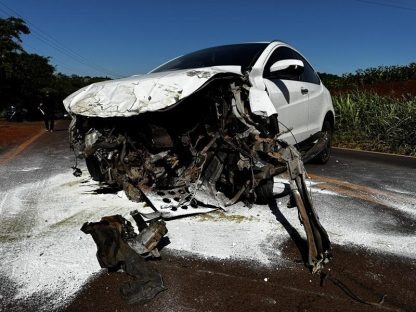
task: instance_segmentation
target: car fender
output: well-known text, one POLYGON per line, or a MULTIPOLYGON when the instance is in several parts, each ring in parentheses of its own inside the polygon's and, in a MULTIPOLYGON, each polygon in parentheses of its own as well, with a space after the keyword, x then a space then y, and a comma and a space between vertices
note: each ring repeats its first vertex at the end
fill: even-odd
POLYGON ((278 114, 275 107, 271 101, 269 96, 267 92, 263 90, 258 89, 254 87, 251 87, 249 91, 249 102, 251 111, 253 114, 266 116, 269 117, 274 114, 278 114))

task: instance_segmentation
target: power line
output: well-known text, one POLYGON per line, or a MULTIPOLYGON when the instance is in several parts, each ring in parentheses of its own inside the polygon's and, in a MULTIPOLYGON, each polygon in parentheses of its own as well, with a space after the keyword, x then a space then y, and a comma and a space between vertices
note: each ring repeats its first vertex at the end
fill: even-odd
POLYGON ((59 63, 55 61, 56 67, 64 68, 65 69, 70 72, 74 72, 73 68, 69 67, 69 66, 62 63, 59 63))
MULTIPOLYGON (((7 9, 26 21, 33 29, 32 33, 35 38, 59 52, 76 61, 93 69, 98 72, 104 73, 111 76, 122 77, 123 75, 116 73, 101 66, 94 64, 90 62, 84 57, 75 51, 67 47, 56 39, 39 28, 28 20, 22 17, 22 15, 2 2, 0 0, 0 4, 7 9)), ((0 10, 7 14, 11 14, 10 13, 0 8, 0 10)))
POLYGON ((98 72, 105 73, 106 75, 109 74, 112 76, 120 76, 120 75, 104 70, 100 69, 97 67, 91 64, 89 64, 82 60, 74 58, 70 53, 63 49, 59 46, 49 41, 45 40, 45 38, 41 36, 38 35, 40 34, 33 33, 33 36, 40 41, 47 45, 51 47, 62 54, 67 56, 72 59, 95 70, 98 72))
MULTIPOLYGON (((70 72, 75 73, 79 71, 79 69, 73 69, 75 68, 67 64, 60 59, 55 56, 53 57, 46 57, 54 60, 53 63, 54 63, 53 65, 54 67, 58 66, 64 68, 65 68, 70 72)), ((34 51, 38 50, 31 45, 27 43, 24 45, 30 48, 34 51)), ((1 14, 2 10, 0 7, 0 12, 1 14)), ((0 17, 4 17, 1 15, 0 13, 0 17)), ((4 16, 7 17, 7 16, 8 15, 4 16)))
MULTIPOLYGON (((76 69, 70 65, 55 56, 53 57, 49 57, 54 60, 53 61, 55 65, 66 69, 74 74, 78 71, 80 70, 78 69, 76 69)), ((30 48, 35 51, 36 50, 32 45, 25 43, 25 47, 26 46, 30 48)))
POLYGON ((82 59, 75 58, 72 54, 60 46, 55 44, 52 42, 45 39, 46 38, 36 33, 33 33, 33 36, 40 41, 54 49, 64 55, 82 64, 90 67, 98 72, 103 72, 101 73, 109 74, 112 76, 121 76, 117 74, 101 68, 93 64, 88 63, 82 59))
POLYGON ((393 4, 385 3, 369 0, 354 0, 357 2, 369 4, 380 6, 388 7, 405 10, 410 11, 416 12, 416 8, 407 7, 399 5, 393 4))

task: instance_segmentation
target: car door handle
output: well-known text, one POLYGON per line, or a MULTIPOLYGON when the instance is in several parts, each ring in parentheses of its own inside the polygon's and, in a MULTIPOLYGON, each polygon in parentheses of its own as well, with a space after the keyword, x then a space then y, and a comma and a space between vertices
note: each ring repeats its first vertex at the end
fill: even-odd
POLYGON ((301 93, 304 95, 309 93, 308 92, 309 90, 305 88, 302 87, 301 89, 301 93))

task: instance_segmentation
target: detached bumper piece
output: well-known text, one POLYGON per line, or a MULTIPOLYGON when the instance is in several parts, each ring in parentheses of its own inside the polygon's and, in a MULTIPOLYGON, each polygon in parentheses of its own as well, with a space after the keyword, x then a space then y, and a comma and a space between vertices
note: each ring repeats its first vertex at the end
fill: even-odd
POLYGON ((97 258, 99 263, 102 268, 107 268, 109 272, 115 272, 121 270, 134 277, 133 281, 123 284, 119 290, 124 300, 128 303, 144 303, 152 299, 159 293, 166 290, 161 275, 155 270, 151 269, 145 259, 147 257, 160 257, 159 253, 156 247, 163 236, 168 232, 164 221, 154 221, 147 225, 135 210, 132 214, 140 231, 139 235, 135 232, 133 227, 129 221, 119 215, 103 217, 100 222, 88 222, 83 225, 81 229, 85 234, 91 234, 97 246, 97 258))

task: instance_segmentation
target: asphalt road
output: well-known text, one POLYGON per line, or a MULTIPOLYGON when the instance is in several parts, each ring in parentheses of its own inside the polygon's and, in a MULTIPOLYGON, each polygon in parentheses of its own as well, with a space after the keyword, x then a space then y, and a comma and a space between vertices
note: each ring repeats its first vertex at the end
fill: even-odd
POLYGON ((84 175, 80 178, 73 177, 71 168, 74 160, 68 147, 65 124, 57 132, 44 134, 14 157, 3 162, 0 168, 0 311, 51 310, 78 311, 82 310, 119 311, 354 311, 416 311, 416 293, 414 285, 416 277, 416 168, 414 159, 336 150, 327 166, 307 165, 307 170, 311 178, 310 187, 316 209, 333 243, 334 258, 325 271, 327 278, 310 274, 301 261, 304 250, 304 231, 297 219, 296 209, 287 209, 287 197, 276 198, 276 204, 270 206, 236 207, 225 213, 194 217, 168 222, 170 244, 162 249, 162 261, 152 261, 150 265, 162 273, 167 290, 144 306, 125 304, 121 299, 117 288, 129 278, 121 273, 108 274, 100 269, 95 258, 95 246, 91 238, 81 233, 79 229, 84 222, 99 220, 102 216, 119 213, 125 215, 139 205, 129 202, 121 193, 108 193, 90 180, 84 168, 84 175), (377 304, 383 298, 383 304, 377 304))

